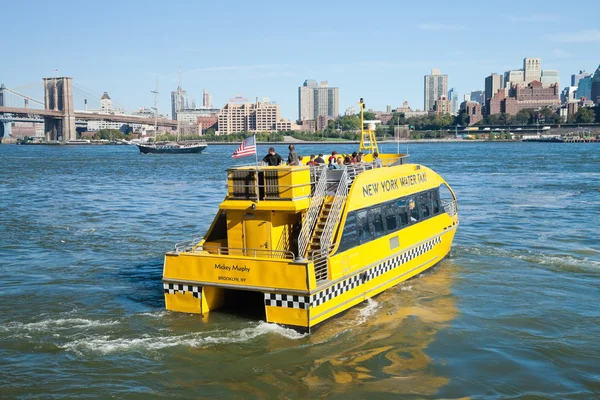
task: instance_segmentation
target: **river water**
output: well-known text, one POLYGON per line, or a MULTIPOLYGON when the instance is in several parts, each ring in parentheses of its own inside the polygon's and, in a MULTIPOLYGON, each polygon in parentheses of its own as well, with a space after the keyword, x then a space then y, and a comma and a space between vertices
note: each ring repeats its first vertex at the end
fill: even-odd
MULTIPOLYGON (((207 317, 165 312, 161 281, 163 254, 176 243, 205 232, 226 192, 226 168, 235 162, 229 157, 236 147, 212 145, 201 155, 140 155, 135 146, 0 146, 0 398, 258 398, 420 399, 425 398, 600 398, 600 146, 593 144, 493 143, 410 144, 411 161, 427 165, 442 175, 457 192, 461 222, 450 256, 432 269, 323 324, 314 334, 307 335, 241 316, 216 312, 207 317)), ((298 146, 299 154, 334 150, 332 145, 298 146)), ((354 145, 336 145, 336 151, 352 152, 354 145)), ((396 146, 385 144, 382 150, 395 153, 396 146)), ((285 156, 285 145, 275 147, 285 156)), ((261 155, 268 146, 258 145, 261 155)))

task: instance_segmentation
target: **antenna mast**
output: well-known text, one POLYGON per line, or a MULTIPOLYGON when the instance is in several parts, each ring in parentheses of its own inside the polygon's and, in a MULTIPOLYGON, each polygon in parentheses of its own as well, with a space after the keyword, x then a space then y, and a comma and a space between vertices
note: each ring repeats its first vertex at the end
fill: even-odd
POLYGON ((155 139, 156 139, 157 133, 157 126, 158 112, 159 102, 158 97, 159 93, 158 80, 158 76, 156 79, 156 87, 154 91, 151 92, 155 94, 155 108, 154 106, 155 114, 154 134, 155 139))
POLYGON ((179 65, 178 70, 178 78, 177 99, 177 133, 176 131, 177 140, 179 139, 180 129, 180 120, 179 115, 181 108, 182 95, 181 80, 181 68, 179 65))

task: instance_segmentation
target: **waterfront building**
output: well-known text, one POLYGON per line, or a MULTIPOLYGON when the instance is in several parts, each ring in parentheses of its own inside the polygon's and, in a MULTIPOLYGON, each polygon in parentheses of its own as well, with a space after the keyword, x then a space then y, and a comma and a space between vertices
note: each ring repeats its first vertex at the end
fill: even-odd
POLYGON ((577 89, 576 98, 579 99, 577 100, 586 98, 584 99, 590 100, 591 98, 592 82, 592 75, 588 75, 579 79, 577 89))
POLYGON ((534 81, 527 85, 518 85, 507 91, 498 91, 493 98, 487 101, 486 106, 490 115, 501 113, 506 113, 512 115, 516 115, 521 109, 531 109, 549 107, 556 109, 560 107, 559 88, 556 84, 551 85, 545 89, 539 81, 534 81))
POLYGON ((452 115, 456 115, 458 113, 459 109, 459 103, 460 105, 459 99, 459 95, 456 90, 455 88, 451 88, 448 92, 448 99, 450 102, 450 110, 452 115))
POLYGON ((203 91, 203 107, 208 109, 212 109, 213 108, 212 97, 209 92, 205 89, 203 91))
POLYGON ((596 105, 600 105, 600 64, 595 72, 594 76, 591 80, 591 95, 590 100, 594 102, 596 105))
POLYGON ((218 130, 218 115, 217 113, 213 113, 208 116, 198 116, 196 121, 198 126, 198 129, 201 134, 205 134, 208 129, 211 128, 215 129, 215 131, 218 130))
POLYGON ((346 109, 345 114, 347 116, 355 115, 356 113, 355 107, 353 106, 351 106, 346 109))
POLYGON ((180 109, 177 114, 177 118, 179 122, 183 124, 189 123, 196 124, 198 117, 209 117, 213 114, 218 114, 220 110, 213 108, 207 108, 201 107, 203 108, 198 108, 180 109))
POLYGON ((339 88, 335 87, 329 87, 327 81, 323 81, 318 84, 315 80, 306 80, 303 85, 299 87, 298 92, 299 114, 299 120, 315 120, 320 116, 337 118, 339 115, 339 88))
POLYGON ((196 104, 195 99, 187 95, 187 92, 178 86, 177 90, 171 92, 171 115, 173 120, 177 120, 178 111, 186 109, 196 109, 196 104))
POLYGON ((577 86, 570 86, 569 87, 565 87, 561 93, 561 101, 563 104, 571 102, 576 101, 577 86))
POLYGON ((531 82, 536 81, 540 81, 542 76, 541 65, 541 58, 526 58, 523 60, 523 64, 524 78, 525 84, 529 84, 531 82))
POLYGON ((469 126, 473 125, 477 123, 483 119, 482 110, 482 106, 479 102, 473 101, 466 101, 461 104, 461 112, 465 112, 469 118, 469 126))
POLYGON ((448 91, 448 75, 442 75, 440 69, 432 69, 430 75, 424 75, 424 111, 431 111, 433 108, 436 101, 441 96, 445 96, 448 91))
POLYGON ((470 101, 479 103, 479 104, 483 106, 485 103, 485 92, 481 90, 477 90, 475 91, 471 91, 470 96, 470 101))
POLYGON ((254 103, 250 102, 229 102, 221 109, 218 118, 219 135, 241 132, 268 132, 275 131, 277 122, 280 122, 280 114, 279 105, 269 102, 259 102, 257 99, 254 103))
POLYGON ((100 108, 102 112, 110 112, 112 109, 112 100, 106 91, 105 91, 100 100, 100 108))
POLYGON ((580 70, 578 74, 575 74, 571 75, 571 86, 573 86, 577 87, 581 79, 592 75, 584 70, 580 70))
POLYGON ((498 91, 503 88, 503 76, 499 74, 493 73, 491 75, 485 78, 485 101, 492 98, 498 91))
POLYGON ((525 84, 524 70, 509 70, 511 71, 506 71, 504 75, 504 85, 506 89, 510 89, 516 86, 516 85, 520 85, 525 84))
POLYGON ((434 105, 434 110, 436 114, 441 116, 447 114, 451 114, 450 101, 449 101, 447 96, 440 96, 436 101, 434 105))
POLYGON ((556 70, 542 70, 541 78, 540 82, 541 82, 543 87, 548 87, 553 84, 556 84, 559 88, 560 86, 559 72, 556 70))

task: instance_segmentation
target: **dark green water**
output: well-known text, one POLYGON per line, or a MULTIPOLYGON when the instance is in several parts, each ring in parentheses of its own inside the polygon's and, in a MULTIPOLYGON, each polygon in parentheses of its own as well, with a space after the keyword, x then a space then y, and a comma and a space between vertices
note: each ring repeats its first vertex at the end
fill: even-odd
MULTIPOLYGON (((505 144, 466 143, 410 145, 411 160, 429 166, 444 176, 457 192, 461 222, 450 257, 433 269, 328 322, 310 336, 234 315, 215 313, 203 320, 200 316, 165 312, 161 281, 163 255, 174 243, 204 233, 226 191, 225 168, 234 163, 230 157, 236 146, 211 146, 201 155, 141 156, 135 147, 72 147, 0 146, 0 398, 259 398, 419 399, 424 398, 530 398, 583 399, 600 398, 600 144, 509 143, 505 144)), ((298 146, 300 155, 318 151, 319 146, 298 146)), ((337 151, 352 151, 354 146, 336 147, 337 151)), ((390 153, 396 145, 385 145, 390 153)))

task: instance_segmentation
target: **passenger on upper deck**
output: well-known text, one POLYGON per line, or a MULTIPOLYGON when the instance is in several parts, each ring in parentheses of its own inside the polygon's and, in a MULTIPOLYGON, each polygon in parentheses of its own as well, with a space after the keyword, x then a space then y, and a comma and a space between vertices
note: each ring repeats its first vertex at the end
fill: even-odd
POLYGON ((315 160, 315 155, 313 154, 314 155, 310 155, 310 159, 307 163, 307 165, 312 166, 318 166, 319 164, 320 163, 315 160))
POLYGON ((288 148, 289 148, 289 153, 287 162, 289 166, 295 166, 300 165, 298 155, 295 150, 294 144, 290 144, 288 148))
POLYGON ((315 162, 319 163, 320 164, 324 164, 325 162, 323 158, 323 154, 321 153, 320 152, 318 156, 315 160, 315 162))
POLYGON ((338 157, 336 161, 337 162, 330 163, 329 165, 329 169, 342 169, 344 168, 343 159, 342 157, 338 157))
POLYGON ((328 159, 328 163, 329 167, 330 167, 336 163, 337 153, 338 155, 337 151, 333 151, 331 155, 328 159))
POLYGON ((343 161, 343 165, 351 165, 352 163, 350 156, 345 156, 344 160, 343 161))
POLYGON ((356 163, 358 164, 363 163, 363 159, 362 161, 363 156, 363 152, 361 151, 359 151, 356 157, 356 163))
POLYGON ((269 166, 278 166, 283 164, 283 160, 281 156, 274 151, 276 150, 272 147, 269 148, 269 152, 262 160, 261 165, 265 164, 269 166))
POLYGON ((357 162, 358 153, 357 152, 353 152, 351 158, 351 163, 357 163, 357 162))
POLYGON ((382 168, 383 166, 382 160, 379 157, 379 156, 378 152, 374 152, 373 155, 373 164, 375 168, 382 168))

